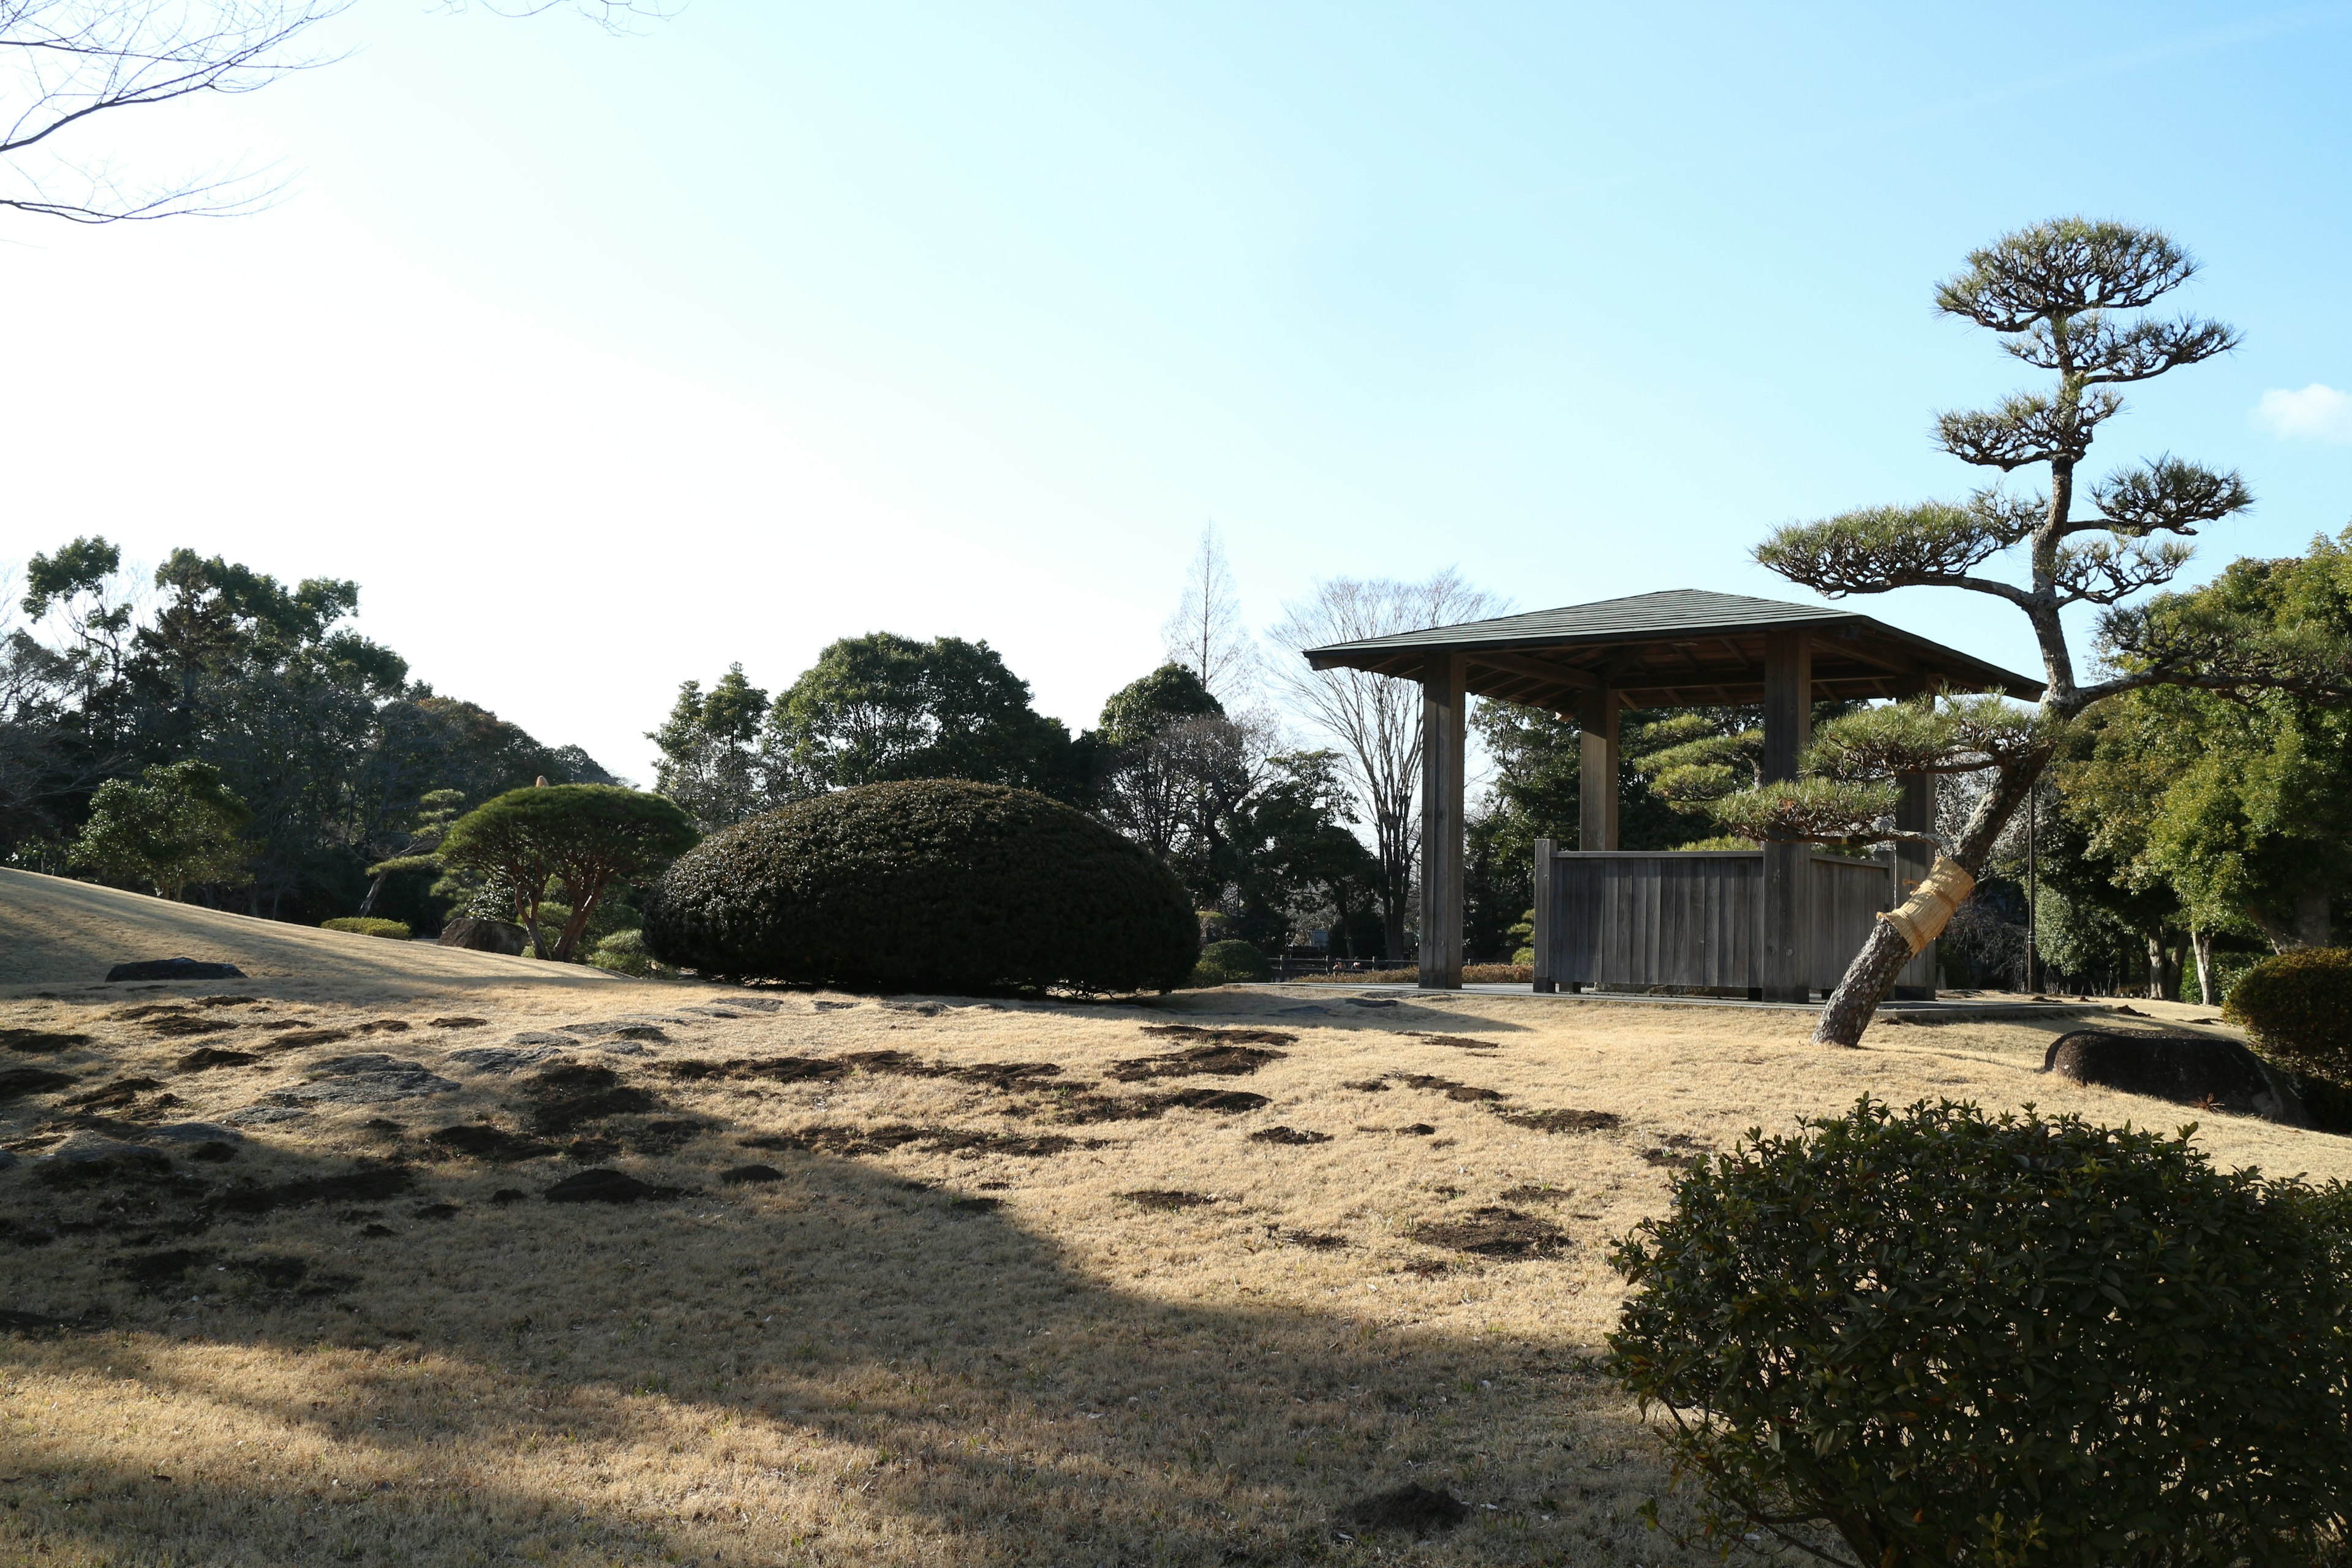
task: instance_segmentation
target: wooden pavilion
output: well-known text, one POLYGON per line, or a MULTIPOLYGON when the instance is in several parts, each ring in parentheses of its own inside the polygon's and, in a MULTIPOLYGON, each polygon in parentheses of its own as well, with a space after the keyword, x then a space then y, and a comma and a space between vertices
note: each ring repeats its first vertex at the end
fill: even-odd
MULTIPOLYGON (((1874 918, 1927 874, 1931 855, 1921 846, 1864 859, 1780 843, 1748 851, 1618 851, 1619 721, 1623 710, 1760 704, 1766 780, 1794 779, 1816 700, 1896 699, 1941 689, 2039 699, 2041 684, 1858 613, 1709 592, 1668 591, 1416 631, 1307 650, 1313 668, 1349 668, 1420 682, 1423 690, 1420 984, 1423 989, 1459 989, 1462 971, 1465 701, 1471 694, 1550 710, 1582 725, 1579 850, 1539 840, 1535 871, 1536 990, 1591 986, 1692 992, 1802 1002, 1832 987, 1874 918)), ((1926 829, 1933 819, 1932 778, 1906 779, 1898 825, 1926 829)), ((1937 973, 1932 944, 1903 972, 1897 995, 1933 995, 1937 973)))

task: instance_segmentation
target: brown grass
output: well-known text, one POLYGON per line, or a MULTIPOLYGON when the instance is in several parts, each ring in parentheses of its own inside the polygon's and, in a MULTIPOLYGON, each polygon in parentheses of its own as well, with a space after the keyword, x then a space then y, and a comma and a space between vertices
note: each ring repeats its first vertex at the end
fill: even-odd
MULTIPOLYGON (((143 989, 39 983, 0 989, 0 1027, 85 1041, 0 1058, 77 1080, 0 1106, 7 1142, 34 1152, 69 1130, 68 1099, 144 1077, 100 1118, 129 1137, 141 1123, 226 1117, 306 1081, 307 1067, 362 1051, 422 1064, 458 1089, 252 1126, 235 1157, 58 1187, 28 1163, 0 1174, 5 1309, 66 1325, 0 1338, 0 1561, 93 1563, 1026 1563, 1124 1562, 1683 1563, 1633 1514, 1664 1480, 1649 1434, 1591 1361, 1621 1299, 1606 1241, 1656 1211, 1688 1153, 1873 1092, 1895 1100, 1945 1094, 2173 1126, 2189 1113, 2033 1074, 2060 1020, 1887 1028, 1862 1053, 1822 1052, 1800 1016, 1479 994, 1365 1006, 1332 991, 1196 993, 1143 1007, 774 994, 776 1012, 723 1018, 681 1011, 740 994, 684 984, 548 984, 509 963, 496 976, 280 977, 143 989), (586 1039, 549 1059, 614 1071, 551 1080, 467 1071, 449 1053, 575 1024, 661 1016, 615 1055, 586 1039), (1417 1542, 1348 1524, 1354 1503, 1412 1482, 1469 1502, 1468 1521, 1417 1542), (591 1163, 682 1194, 625 1205, 550 1204, 541 1194, 591 1163), (1183 1075, 1197 1037, 1145 1029, 1251 1027, 1254 1070, 1183 1075), (614 1087, 652 1101, 539 1138, 533 1118, 614 1087), (404 1192, 300 1202, 300 1184, 389 1167, 411 1172, 404 1192), (1237 1114, 1153 1103, 1183 1089, 1247 1090, 1268 1103, 1237 1114), (485 1118, 514 1140, 428 1136, 485 1118), (160 1024, 169 1018, 231 1021, 192 1037, 160 1024), (184 1068, 197 1048, 257 1059, 184 1068)), ((2352 1143, 2210 1116, 2204 1140, 2227 1162, 2352 1175, 2352 1143)))

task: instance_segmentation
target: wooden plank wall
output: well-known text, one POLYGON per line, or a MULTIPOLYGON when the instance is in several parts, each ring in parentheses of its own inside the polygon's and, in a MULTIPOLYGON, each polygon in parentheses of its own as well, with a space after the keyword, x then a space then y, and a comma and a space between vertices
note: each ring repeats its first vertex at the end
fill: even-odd
MULTIPOLYGON (((1587 986, 1600 984, 1740 991, 1762 985, 1763 857, 1760 851, 1553 853, 1550 857, 1548 910, 1542 932, 1550 952, 1538 970, 1555 984, 1587 986)), ((1805 943, 1809 985, 1822 992, 1835 986, 1879 911, 1893 907, 1894 880, 1888 862, 1815 853, 1810 858, 1805 943)))

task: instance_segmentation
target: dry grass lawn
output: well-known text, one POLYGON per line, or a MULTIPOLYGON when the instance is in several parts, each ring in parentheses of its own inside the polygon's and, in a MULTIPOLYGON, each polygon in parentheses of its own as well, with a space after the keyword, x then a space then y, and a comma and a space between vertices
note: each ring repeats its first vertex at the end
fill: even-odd
MULTIPOLYGON (((0 995, 0 1073, 45 1072, 0 1102, 0 1142, 25 1157, 92 1133, 153 1142, 167 1161, 69 1167, 26 1158, 0 1175, 0 1561, 70 1564, 307 1563, 1651 1563, 1688 1562, 1633 1516, 1664 1480, 1647 1431, 1591 1364, 1621 1298, 1606 1242, 1662 1206, 1675 1166, 1694 1153, 1856 1098, 1950 1096, 2174 1126, 2187 1112, 2036 1076, 2058 1019, 1880 1028, 1861 1053, 1814 1048, 1799 1016, 1494 995, 1388 1002, 1324 988, 1190 993, 1143 1006, 862 997, 624 983, 538 964, 207 918, 120 895, 0 872, 0 940, 18 961, 0 995), (1351 1523, 1350 1503, 1412 1480, 1466 1500, 1468 1519, 1423 1537, 1351 1523), (247 982, 95 984, 90 963, 176 953, 247 959, 247 982), (550 1202, 558 1181, 593 1168, 668 1190, 627 1204, 550 1202), (225 1161, 152 1130, 190 1120, 238 1126, 225 1161), (78 923, 35 968, 25 956, 63 909, 78 923), (452 1055, 488 1047, 540 1054, 520 1065, 452 1055)), ((2227 1163, 2352 1177, 2352 1142, 2210 1116, 2202 1138, 2227 1163)))

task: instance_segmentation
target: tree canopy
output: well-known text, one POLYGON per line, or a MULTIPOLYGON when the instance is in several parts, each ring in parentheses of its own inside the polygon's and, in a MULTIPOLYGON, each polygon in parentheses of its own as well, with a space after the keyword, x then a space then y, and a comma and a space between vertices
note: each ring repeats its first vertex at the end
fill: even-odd
POLYGON ((618 880, 641 879, 694 846, 700 837, 681 809, 662 795, 608 785, 582 784, 526 787, 507 792, 450 825, 436 851, 444 865, 485 874, 512 889, 517 921, 529 932, 537 956, 568 962, 600 899, 618 880), (541 923, 540 910, 552 883, 570 911, 561 931, 551 943, 541 923))

